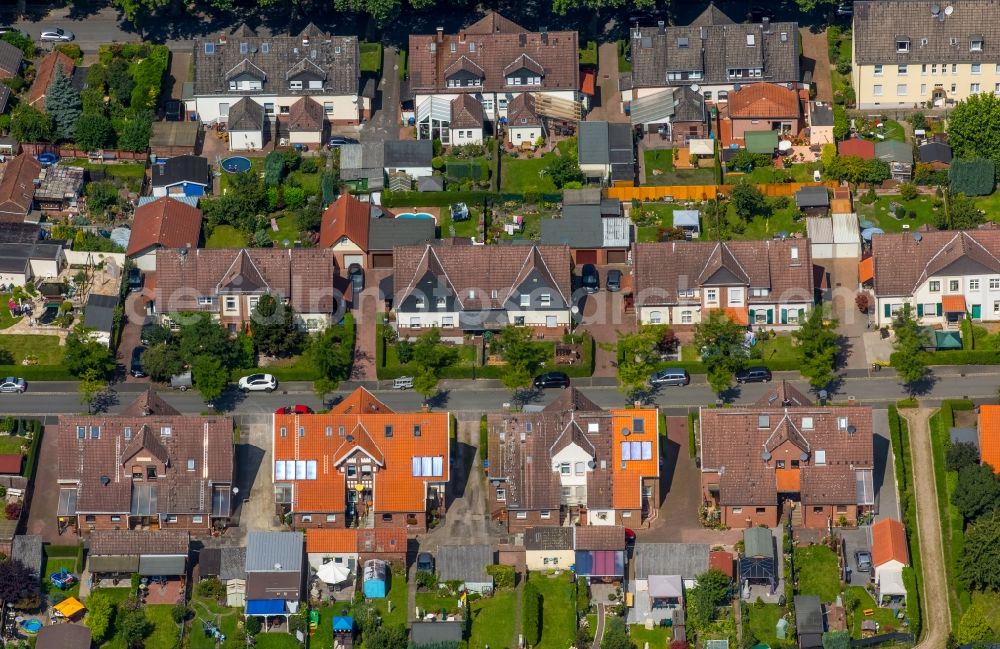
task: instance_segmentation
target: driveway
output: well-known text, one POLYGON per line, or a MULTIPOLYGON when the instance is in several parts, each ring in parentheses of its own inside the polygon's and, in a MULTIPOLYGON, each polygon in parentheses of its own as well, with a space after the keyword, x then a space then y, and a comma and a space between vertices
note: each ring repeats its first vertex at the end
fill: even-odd
POLYGON ((56 545, 75 545, 79 539, 75 533, 68 531, 60 535, 58 531, 56 512, 58 507, 59 491, 57 484, 58 478, 58 442, 56 422, 52 417, 46 423, 38 450, 39 454, 31 492, 26 531, 27 534, 40 535, 44 543, 50 543, 56 545))
POLYGON ((873 576, 871 572, 861 572, 858 567, 856 556, 856 552, 861 551, 871 552, 871 528, 868 524, 854 529, 845 529, 840 531, 844 544, 846 565, 850 571, 850 585, 864 587, 868 585, 873 576))
POLYGON ((621 110, 621 94, 619 90, 619 79, 617 46, 616 42, 607 42, 599 45, 598 54, 597 95, 593 98, 592 108, 586 119, 590 121, 603 121, 627 123, 629 119, 621 110))
POLYGON ((888 424, 887 411, 883 409, 875 409, 873 413, 873 422, 874 464, 873 479, 876 491, 876 520, 887 518, 900 520, 897 486, 895 480, 894 456, 892 451, 888 424))
POLYGON ((124 369, 126 382, 131 383, 150 383, 149 377, 137 378, 132 376, 130 372, 131 356, 134 348, 140 345, 142 329, 142 322, 137 320, 128 319, 123 327, 117 353, 117 361, 124 369))
POLYGON ((241 431, 240 443, 236 446, 236 473, 235 482, 240 494, 246 494, 247 498, 236 497, 234 518, 238 521, 238 528, 230 530, 227 534, 238 534, 241 540, 248 531, 278 530, 281 526, 274 513, 273 483, 271 473, 272 421, 270 415, 261 415, 251 418, 247 417, 241 431))
POLYGON ((399 62, 399 54, 397 49, 393 47, 385 47, 383 51, 383 78, 379 81, 377 95, 373 102, 373 113, 371 119, 361 126, 361 140, 378 140, 383 141, 399 139, 400 119, 399 115, 400 97, 399 62))
POLYGON ((380 283, 391 271, 366 269, 366 286, 360 297, 359 304, 354 305, 352 310, 355 320, 356 330, 354 358, 351 374, 351 381, 377 381, 377 375, 375 363, 376 357, 376 321, 383 302, 380 289, 380 283))
POLYGON ((580 303, 582 318, 579 330, 589 332, 594 338, 596 343, 594 376, 612 377, 617 375, 616 353, 613 347, 620 336, 636 331, 635 313, 624 314, 624 295, 631 283, 630 270, 623 265, 599 266, 599 274, 603 287, 606 280, 608 269, 615 268, 623 272, 621 292, 610 292, 603 288, 599 291, 585 296, 580 303), (613 346, 608 349, 602 349, 601 342, 606 347, 613 346))
POLYGON ((803 27, 799 29, 802 46, 802 65, 803 71, 810 70, 817 89, 816 100, 832 103, 832 82, 826 31, 815 33, 808 27, 803 27))
POLYGON ((815 260, 816 265, 822 266, 829 274, 830 288, 832 292, 831 308, 833 316, 838 322, 838 333, 843 337, 842 358, 842 367, 849 369, 864 369, 869 367, 863 337, 868 330, 868 316, 859 312, 855 302, 858 284, 858 261, 853 259, 815 260))

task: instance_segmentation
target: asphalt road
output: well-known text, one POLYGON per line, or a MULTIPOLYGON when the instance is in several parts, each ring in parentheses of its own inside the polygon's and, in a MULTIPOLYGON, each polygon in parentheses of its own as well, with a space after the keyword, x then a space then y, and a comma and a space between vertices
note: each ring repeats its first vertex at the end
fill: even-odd
MULTIPOLYGON (((1000 378, 1000 367, 994 368, 940 368, 917 397, 929 404, 946 398, 995 399, 1000 378)), ((78 413, 86 409, 82 404, 74 382, 34 382, 25 394, 0 394, 0 414, 55 414, 78 413)), ((436 409, 470 413, 498 410, 511 401, 511 393, 493 381, 449 381, 442 383, 442 394, 434 405, 436 409)), ((279 390, 272 394, 256 393, 245 395, 235 392, 228 393, 219 404, 219 410, 239 414, 261 414, 271 412, 279 406, 301 403, 317 408, 323 406, 309 383, 292 382, 280 385, 279 390)), ((853 396, 858 404, 882 406, 907 396, 895 378, 887 373, 869 378, 846 378, 831 396, 832 401, 845 402, 853 396)), ((665 388, 653 395, 653 401, 664 409, 684 409, 714 403, 716 398, 702 377, 694 377, 690 386, 665 388)), ((601 407, 622 406, 625 398, 615 385, 589 385, 590 380, 583 380, 580 389, 601 407)), ((166 390, 159 394, 183 413, 195 414, 209 409, 195 391, 181 392, 166 390)), ((421 395, 412 391, 389 390, 373 390, 388 406, 405 411, 418 409, 423 401, 421 395)), ((107 406, 107 412, 115 412, 127 405, 146 384, 125 383, 112 386, 112 397, 107 406)), ((727 396, 731 403, 748 405, 761 397, 770 386, 764 384, 750 384, 733 389, 727 396)), ((547 390, 532 403, 545 404, 557 396, 558 390, 547 390)), ((805 392, 809 387, 800 380, 790 380, 792 384, 805 392)), ((346 385, 338 394, 346 394, 350 386, 346 385)))

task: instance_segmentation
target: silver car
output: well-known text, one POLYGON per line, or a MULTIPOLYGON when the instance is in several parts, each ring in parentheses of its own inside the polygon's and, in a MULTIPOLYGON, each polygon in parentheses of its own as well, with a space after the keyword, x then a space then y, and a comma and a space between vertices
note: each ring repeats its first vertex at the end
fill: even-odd
POLYGON ((27 386, 26 382, 23 378, 11 377, 6 377, 0 385, 0 392, 7 393, 22 393, 26 391, 27 386))
POLYGON ((42 31, 40 35, 40 40, 44 42, 69 42, 75 40, 75 35, 71 32, 58 27, 42 31))

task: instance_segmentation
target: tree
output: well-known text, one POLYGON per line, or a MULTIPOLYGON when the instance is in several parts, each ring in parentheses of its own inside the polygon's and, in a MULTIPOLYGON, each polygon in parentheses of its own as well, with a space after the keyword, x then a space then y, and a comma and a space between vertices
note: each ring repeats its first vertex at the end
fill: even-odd
POLYGON ((893 322, 893 326, 896 336, 894 343, 894 353, 892 357, 892 363, 899 377, 909 393, 913 394, 917 385, 926 376, 927 366, 923 353, 923 343, 920 336, 920 328, 913 314, 911 305, 906 303, 898 313, 893 322))
POLYGON ((13 604, 17 608, 33 608, 37 606, 40 595, 38 579, 27 566, 17 559, 5 559, 0 564, 0 602, 13 604))
POLYGON ((74 138, 76 125, 82 112, 82 105, 79 92, 72 85, 70 78, 65 74, 61 63, 57 63, 53 79, 48 87, 45 97, 45 108, 47 113, 51 115, 58 135, 62 139, 72 141, 74 138))
POLYGON ((985 222, 985 213, 978 209, 973 200, 962 194, 953 194, 948 196, 945 211, 937 215, 937 226, 943 229, 958 230, 974 229, 985 222))
POLYGON ((263 294, 251 314, 251 331, 258 352, 270 356, 284 356, 293 354, 298 352, 303 341, 303 334, 296 324, 292 307, 280 303, 271 294, 263 294))
POLYGON ((90 331, 79 325, 67 336, 63 364, 74 376, 81 377, 88 371, 93 371, 97 378, 106 378, 114 372, 116 367, 115 359, 106 345, 94 339, 90 331))
POLYGON ((707 368, 708 382, 716 393, 721 393, 729 386, 735 372, 743 369, 747 358, 747 349, 744 343, 745 328, 732 320, 721 311, 711 311, 701 322, 695 325, 695 335, 694 340, 696 348, 700 350, 702 360, 707 368))
POLYGON ((711 569, 697 577, 697 584, 690 592, 688 598, 688 607, 689 615, 694 622, 696 627, 705 627, 714 620, 716 607, 726 604, 730 595, 730 578, 717 569, 711 569))
POLYGON ((282 153, 278 151, 273 151, 266 156, 264 163, 264 183, 269 187, 277 187, 281 182, 284 177, 286 168, 285 159, 282 153))
POLYGON ((233 343, 227 332, 221 327, 207 314, 184 314, 178 335, 180 357, 188 364, 192 364, 195 358, 205 355, 217 358, 228 368, 232 368, 233 352, 233 343))
POLYGON ((103 115, 98 113, 82 113, 78 118, 75 128, 75 141, 78 147, 88 151, 99 150, 110 144, 114 133, 111 121, 103 115))
POLYGON ((793 337, 798 343, 797 351, 800 372, 809 379, 810 386, 817 390, 825 388, 833 378, 836 361, 839 350, 836 320, 825 321, 825 314, 821 307, 811 309, 797 331, 793 332, 793 337))
POLYGON ((601 641, 600 649, 635 649, 636 646, 629 636, 623 619, 619 617, 610 617, 606 619, 604 635, 601 641))
POLYGON ((981 518, 968 527, 966 531, 964 553, 961 558, 960 568, 962 585, 969 590, 981 589, 995 591, 1000 589, 1000 512, 996 511, 981 518))
POLYGON ((457 360, 458 352, 454 347, 441 343, 440 329, 435 327, 422 334, 412 346, 412 359, 420 366, 438 376, 442 369, 451 365, 457 360))
POLYGON ((51 116, 23 102, 18 104, 11 114, 11 135, 20 142, 30 142, 51 141, 53 137, 53 128, 51 116))
POLYGON ((253 616, 248 616, 245 625, 246 633, 251 637, 256 636, 261 630, 262 624, 260 618, 253 616))
POLYGON ((617 374, 620 390, 630 397, 649 386, 649 378, 659 358, 659 347, 663 334, 664 327, 653 325, 649 325, 640 328, 637 332, 619 337, 617 345, 618 357, 618 370, 617 374))
POLYGON ((205 401, 212 402, 220 397, 229 383, 229 370, 218 357, 207 355, 196 356, 192 364, 192 377, 194 384, 205 401))
POLYGON ((946 453, 946 469, 949 471, 961 471, 964 467, 975 465, 980 462, 980 455, 978 449, 974 444, 967 442, 958 442, 949 444, 946 453))
POLYGON ((125 119, 117 129, 117 137, 118 147, 126 151, 141 152, 147 150, 152 133, 152 114, 148 111, 143 111, 125 119))
POLYGON ((737 215, 748 221, 753 219, 754 216, 760 215, 764 215, 768 213, 768 206, 765 198, 761 192, 753 185, 745 181, 741 181, 734 186, 731 195, 731 200, 737 215))
POLYGON ((978 607, 969 607, 962 616, 955 633, 956 640, 963 645, 970 644, 990 642, 994 639, 994 633, 987 620, 978 607))
POLYGON ((353 339, 351 333, 345 325, 337 325, 328 328, 311 339, 310 343, 305 352, 305 356, 309 359, 320 375, 323 382, 315 387, 324 394, 335 390, 340 381, 349 377, 353 360, 353 339))
POLYGON ((118 204, 119 199, 118 188, 112 181, 97 181, 88 183, 85 190, 87 201, 88 211, 93 215, 100 215, 110 208, 118 204))
POLYGON ((537 645, 540 641, 542 635, 543 615, 543 598, 536 585, 529 580, 525 586, 522 594, 521 627, 525 642, 529 646, 537 645))
POLYGON ((105 378, 99 374, 97 370, 93 369, 87 369, 79 376, 78 391, 80 395, 81 404, 87 405, 89 414, 92 409, 94 400, 96 396, 105 390, 108 384, 105 378))
POLYGON ((575 152, 571 152, 556 157, 545 170, 557 188, 562 189, 566 183, 573 182, 581 182, 585 179, 583 173, 578 163, 575 152))
POLYGON ((101 645, 113 629, 113 622, 116 610, 115 604, 103 589, 95 589, 87 599, 87 611, 85 621, 85 625, 90 629, 92 640, 96 645, 101 645))
POLYGON ((949 143, 952 147, 954 158, 988 158, 1000 167, 1000 98, 991 93, 982 93, 970 96, 956 105, 951 111, 948 118, 948 127, 949 143))
POLYGON ((545 347, 531 338, 531 329, 509 325, 500 332, 499 350, 507 365, 501 376, 501 380, 504 386, 515 391, 530 386, 533 375, 546 359, 547 355, 545 347))
POLYGON ((1000 508, 1000 480, 989 465, 974 464, 965 467, 958 472, 958 483, 952 495, 952 502, 966 521, 973 521, 984 515, 1000 508))
POLYGON ((173 376, 182 372, 184 368, 184 363, 177 346, 165 343, 160 343, 146 349, 141 356, 141 364, 144 371, 152 380, 164 382, 169 380, 173 376))
POLYGON ((25 59, 34 59, 36 52, 36 48, 34 42, 31 37, 16 30, 12 30, 3 34, 0 39, 20 49, 25 59))
POLYGON ((127 646, 131 648, 143 647, 145 640, 153 630, 153 625, 148 618, 144 609, 142 607, 132 610, 128 610, 124 613, 120 622, 120 626, 122 634, 127 646))
POLYGON ((407 646, 409 641, 409 634, 405 626, 401 625, 395 625, 383 624, 365 635, 364 645, 366 649, 397 649, 407 646))
POLYGON ((112 4, 122 11, 123 17, 137 29, 142 37, 142 25, 151 18, 157 10, 170 4, 171 0, 112 0, 112 4))

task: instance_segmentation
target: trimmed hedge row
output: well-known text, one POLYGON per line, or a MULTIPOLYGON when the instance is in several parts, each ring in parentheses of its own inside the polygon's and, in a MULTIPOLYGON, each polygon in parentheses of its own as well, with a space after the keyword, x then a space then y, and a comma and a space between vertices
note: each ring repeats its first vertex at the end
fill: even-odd
POLYGON ((28 366, 18 365, 0 365, 0 375, 5 376, 14 376, 23 378, 27 381, 37 380, 38 381, 74 381, 78 379, 71 374, 65 366, 39 365, 28 366))
MULTIPOLYGON (((1000 351, 989 350, 985 351, 946 350, 933 352, 922 352, 925 363, 932 366, 943 365, 993 365, 1000 364, 1000 351)), ((897 353, 895 352, 890 355, 890 365, 896 366, 897 353)))
POLYGON ((901 418, 895 405, 890 405, 888 409, 889 430, 894 458, 895 471, 900 500, 900 509, 909 544, 912 568, 904 568, 903 577, 907 589, 908 615, 911 631, 917 638, 920 634, 920 609, 922 605, 920 594, 921 567, 919 534, 917 529, 916 506, 913 490, 913 479, 908 428, 905 421, 901 418), (908 580, 906 570, 911 572, 908 580))
POLYGON ((461 202, 471 205, 481 205, 485 199, 493 203, 511 201, 530 203, 545 202, 559 202, 563 199, 560 193, 503 193, 484 191, 475 191, 414 192, 402 192, 384 191, 381 197, 381 204, 387 207, 446 207, 454 203, 461 202))
POLYGON ((688 427, 689 457, 693 459, 697 457, 697 448, 696 433, 698 424, 699 414, 697 411, 688 413, 688 427))
MULTIPOLYGON (((750 359, 747 366, 763 366, 773 371, 796 371, 800 369, 801 365, 799 361, 791 359, 787 360, 772 360, 750 359)), ((655 365, 654 371, 669 368, 684 368, 691 374, 707 374, 707 367, 704 363, 697 361, 664 361, 655 365)))
POLYGON ((524 587, 522 595, 522 617, 521 624, 525 642, 529 646, 537 645, 541 639, 542 629, 542 597, 536 586, 529 581, 524 587))

